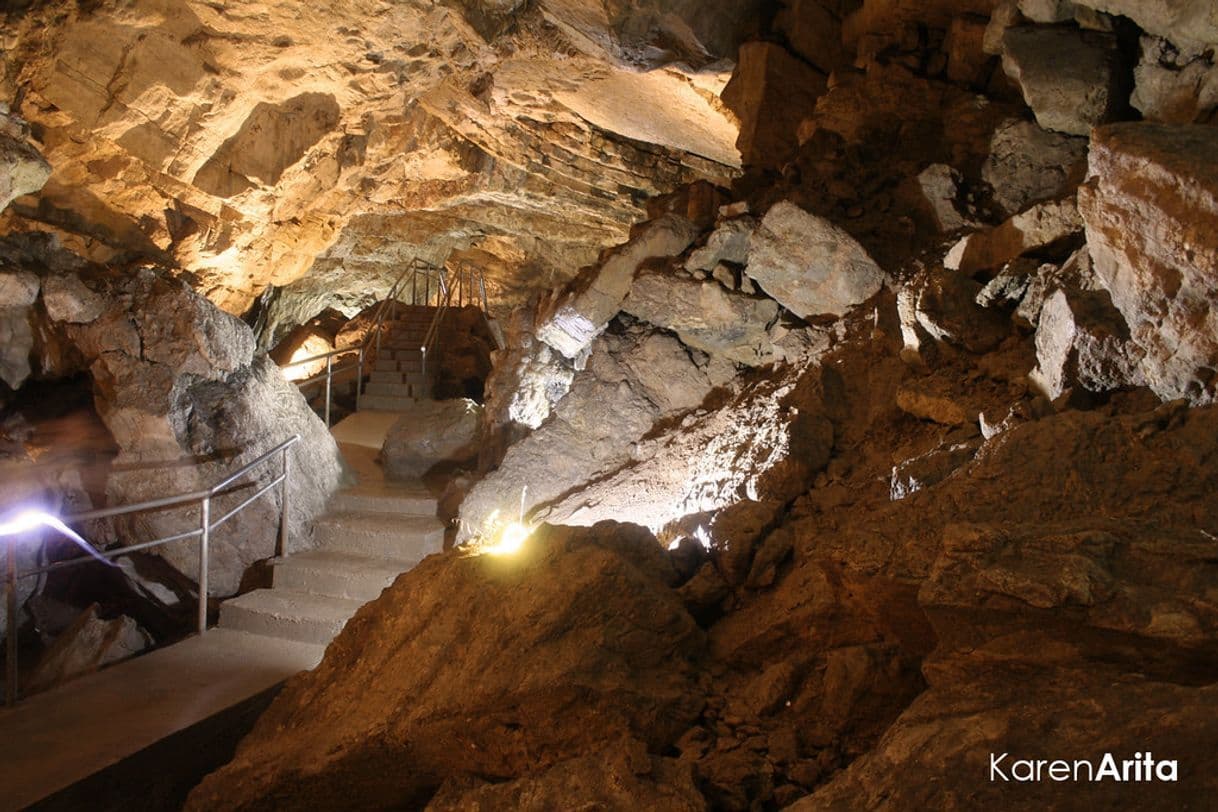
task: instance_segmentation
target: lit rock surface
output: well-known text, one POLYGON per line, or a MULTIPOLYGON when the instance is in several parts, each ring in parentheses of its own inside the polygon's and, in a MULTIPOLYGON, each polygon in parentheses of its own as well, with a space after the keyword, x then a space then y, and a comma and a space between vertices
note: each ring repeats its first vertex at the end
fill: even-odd
POLYGON ((550 307, 536 332, 537 337, 568 358, 573 359, 582 354, 620 310, 640 266, 645 260, 657 257, 664 258, 679 255, 692 243, 697 233, 696 227, 686 219, 671 215, 641 225, 629 242, 616 249, 606 261, 597 266, 584 270, 550 307))
POLYGON ((1092 126, 1116 119, 1127 105, 1129 88, 1123 86, 1121 56, 1115 36, 1066 28, 1016 27, 1007 30, 1003 39, 1003 67, 1007 74, 1021 89, 1025 100, 1035 113, 1038 123, 1046 129, 1079 136, 1087 136, 1092 126))
POLYGON ((1170 42, 1156 37, 1144 36, 1141 41, 1141 58, 1135 70, 1135 87, 1130 103, 1148 120, 1165 123, 1182 124, 1211 122, 1218 107, 1218 66, 1215 66, 1211 52, 1180 50, 1170 42))
POLYGON ((36 149, 28 143, 28 133, 22 124, 0 111, 0 211, 4 210, 16 198, 39 191, 50 177, 51 167, 36 149))
POLYGON ((1077 385, 1090 392, 1104 392, 1141 383, 1137 367, 1140 354, 1136 348, 1129 345, 1128 328, 1106 292, 1081 292, 1058 290, 1046 300, 1039 314, 1036 336, 1038 366, 1031 377, 1048 399, 1056 399, 1069 387, 1077 385))
POLYGON ((945 267, 970 275, 978 271, 997 268, 1023 255, 1062 244, 1081 234, 1083 226, 1075 200, 1068 199, 1037 204, 1011 218, 999 226, 970 234, 964 237, 949 251, 944 260, 945 267))
POLYGON ((789 203, 783 202, 770 209, 751 238, 749 260, 746 272, 764 291, 797 316, 840 315, 875 294, 885 282, 885 274, 863 247, 842 229, 789 203))
POLYGON ((1208 127, 1131 124, 1102 128, 1093 139, 1090 162, 1093 179, 1078 195, 1096 275, 1129 325, 1132 340, 1146 352, 1138 364, 1147 384, 1163 399, 1185 397, 1201 403, 1214 400, 1214 370, 1218 368, 1218 210, 1218 145, 1208 127))
POLYGON ((674 331, 687 346, 743 364, 754 366, 772 362, 777 356, 767 329, 778 318, 778 305, 772 299, 748 296, 728 291, 717 281, 701 281, 650 272, 637 277, 622 307, 623 311, 656 326, 674 331))
POLYGON ((21 89, 19 113, 37 126, 52 173, 38 200, 16 212, 19 227, 59 232, 68 247, 101 262, 129 252, 178 264, 206 297, 229 312, 243 313, 264 288, 302 282, 299 293, 326 288, 307 277, 339 271, 333 299, 386 291, 402 262, 418 255, 439 264, 452 252, 483 257, 505 301, 518 301, 543 278, 564 278, 625 236, 646 197, 701 177, 727 182, 739 166, 736 124, 718 99, 741 36, 753 25, 754 3, 720 3, 711 11, 665 1, 619 8, 554 0, 525 6, 361 2, 307 9, 277 1, 252 9, 224 8, 196 0, 140 1, 55 12, 51 7, 14 12, 4 57, 9 86, 21 89))

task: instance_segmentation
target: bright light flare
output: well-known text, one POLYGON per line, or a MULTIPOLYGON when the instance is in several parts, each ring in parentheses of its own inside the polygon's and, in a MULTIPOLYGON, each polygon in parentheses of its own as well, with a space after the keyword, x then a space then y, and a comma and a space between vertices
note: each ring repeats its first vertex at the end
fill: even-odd
POLYGON ((531 529, 519 522, 510 522, 502 528, 492 542, 481 547, 481 551, 485 554, 501 556, 513 555, 520 551, 531 534, 531 529))
POLYGON ((43 511, 32 509, 20 512, 5 521, 0 521, 0 537, 15 536, 26 534, 40 527, 48 527, 56 530, 98 561, 108 566, 118 566, 98 553, 91 544, 56 517, 43 511))

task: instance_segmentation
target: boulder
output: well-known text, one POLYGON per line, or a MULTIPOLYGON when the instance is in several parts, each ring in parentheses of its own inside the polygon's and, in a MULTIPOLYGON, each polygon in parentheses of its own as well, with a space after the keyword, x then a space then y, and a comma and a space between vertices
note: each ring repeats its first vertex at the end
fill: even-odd
POLYGON ((1019 86, 1026 102, 1036 115, 1037 122, 1046 129, 1081 136, 1087 136, 1093 126, 1115 120, 1127 109, 1129 88, 1124 74, 1126 70, 1115 35, 1068 28, 1022 26, 1007 29, 1003 37, 1003 67, 1008 77, 1019 86))
POLYGON ((27 694, 54 687, 76 677, 91 673, 107 665, 136 655, 152 645, 152 638, 130 617, 120 616, 111 620, 100 619, 98 605, 93 604, 68 628, 56 638, 54 642, 42 655, 25 688, 27 694))
POLYGON ((749 260, 746 272, 765 292, 801 319, 819 315, 840 315, 877 293, 886 282, 887 276, 860 244, 843 229, 784 200, 772 207, 750 239, 749 260))
POLYGON ((693 242, 698 232, 696 226, 684 218, 673 215, 666 215, 636 228, 629 242, 615 250, 610 257, 598 266, 586 270, 563 290, 539 320, 536 334, 539 339, 571 360, 580 356, 614 316, 619 312, 639 267, 647 258, 679 256, 693 242))
POLYGON ((1040 203, 1014 216, 995 228, 974 232, 960 239, 944 257, 944 267, 971 276, 979 271, 996 269, 1017 258, 1031 253, 1056 249, 1064 245, 1080 242, 1083 226, 1075 200, 1068 198, 1062 200, 1040 203))
POLYGON ((470 467, 476 462, 479 450, 482 407, 470 399, 454 400, 416 400, 390 428, 385 438, 380 457, 388 478, 402 480, 416 480, 436 468, 470 467))
POLYGON ((1020 119, 1011 119, 998 127, 990 140, 990 152, 982 168, 982 178, 992 188, 992 200, 1003 216, 1010 217, 1026 209, 1033 203, 1060 198, 1071 194, 1086 175, 1087 139, 1048 131, 1033 122, 1020 119))
POLYGON ((640 325, 619 335, 609 331, 594 341, 584 369, 575 373, 569 390, 552 408, 551 416, 533 432, 508 448, 499 468, 477 483, 462 503, 460 541, 475 534, 495 511, 520 505, 523 492, 525 511, 554 502, 629 462, 636 443, 661 419, 696 407, 715 386, 724 383, 735 374, 735 366, 727 362, 698 364, 680 341, 651 327, 640 325))
POLYGON ((970 224, 959 211, 958 202, 963 177, 957 170, 944 164, 933 164, 925 169, 912 181, 912 197, 916 205, 927 217, 934 228, 943 234, 960 230, 970 224))
POLYGON ((772 299, 748 296, 728 291, 717 281, 701 281, 660 273, 644 273, 637 278, 622 306, 623 311, 656 326, 675 332, 686 345, 738 363, 754 366, 774 362, 776 353, 766 329, 778 318, 778 306, 772 299))
POLYGON ((1095 394, 1141 384, 1137 366, 1139 351, 1130 343, 1128 328, 1106 291, 1087 292, 1058 290, 1047 298, 1040 313, 1035 339, 1038 365, 1029 378, 1048 400, 1055 400, 1069 388, 1076 386, 1095 394))
POLYGON ((1215 396, 1215 372, 1218 368, 1218 143, 1211 127, 1142 123, 1113 125, 1098 129, 1093 137, 1090 161, 1092 180, 1079 191, 1079 206, 1096 275, 1127 323, 1134 342, 1141 347, 1140 372, 1147 385, 1164 400, 1187 397, 1194 402, 1211 402, 1215 396))
POLYGON ((801 121, 813 112, 817 99, 828 89, 825 75, 789 53, 779 44, 756 41, 743 44, 739 49, 736 67, 729 82, 721 94, 724 104, 735 113, 740 123, 737 145, 745 167, 778 168, 791 159, 799 145, 797 134, 801 121))
POLYGON ((1153 36, 1143 36, 1141 40, 1141 56, 1134 73, 1135 84, 1131 104, 1149 121, 1174 124, 1211 123, 1218 107, 1218 66, 1215 65, 1212 52, 1183 51, 1167 41, 1153 36))
POLYGON ((737 265, 747 264, 749 239, 756 226, 756 221, 748 217, 740 217, 723 222, 708 237, 705 245, 692 251, 685 263, 685 269, 691 272, 698 270, 710 271, 724 261, 737 265))
POLYGON ((1111 15, 1128 17, 1147 33, 1169 40, 1179 47, 1191 50, 1201 50, 1218 45, 1218 11, 1210 0, 1079 0, 1080 4, 1111 15))
MULTIPOLYGON (((645 752, 661 753, 695 722, 704 705, 696 663, 704 653, 704 636, 656 567, 665 556, 656 539, 638 529, 609 523, 589 529, 539 527, 519 554, 509 558, 455 553, 432 556, 403 576, 350 620, 317 668, 290 681, 242 744, 232 762, 203 781, 191 794, 186 809, 254 809, 273 796, 279 809, 350 806, 352 786, 359 786, 358 805, 366 807, 422 808, 444 783, 493 778, 499 784, 526 779, 486 798, 519 798, 525 790, 553 799, 563 783, 564 761, 606 752, 607 743, 636 738, 645 752)), ((675 801, 687 793, 653 790, 675 801)), ((634 781, 629 780, 616 797, 631 794, 634 781)), ((624 775, 638 775, 639 763, 624 775)))
POLYGON ((42 299, 49 318, 53 321, 75 324, 89 323, 98 318, 106 309, 106 303, 103 296, 93 291, 78 275, 50 275, 42 282, 42 299))
MULTIPOLYGON (((0 127, 0 211, 6 208, 16 198, 41 190, 51 174, 51 167, 34 147, 3 130, 10 128, 0 127)), ((0 115, 0 119, 8 120, 6 116, 0 115)))

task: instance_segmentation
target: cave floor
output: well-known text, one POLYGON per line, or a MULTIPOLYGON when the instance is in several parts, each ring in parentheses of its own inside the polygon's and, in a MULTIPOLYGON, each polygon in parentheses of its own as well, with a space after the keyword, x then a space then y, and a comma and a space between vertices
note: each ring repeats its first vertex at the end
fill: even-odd
POLYGON ((165 738, 224 711, 301 671, 313 668, 321 659, 325 648, 224 629, 217 629, 40 693, 0 712, 0 809, 21 809, 112 765, 165 738))

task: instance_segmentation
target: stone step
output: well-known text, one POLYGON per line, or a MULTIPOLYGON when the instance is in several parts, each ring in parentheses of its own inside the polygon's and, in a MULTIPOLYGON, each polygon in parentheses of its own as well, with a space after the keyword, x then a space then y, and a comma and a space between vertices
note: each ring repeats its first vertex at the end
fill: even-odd
POLYGON ((430 386, 421 374, 406 375, 407 382, 391 382, 374 379, 365 387, 365 396, 383 396, 399 398, 416 398, 421 397, 421 393, 425 391, 430 392, 430 386))
POLYGON ((423 372, 421 359, 401 361, 390 358, 384 357, 377 360, 373 366, 373 372, 406 372, 419 373, 423 372))
POLYGON ((380 357, 395 360, 401 362, 412 362, 416 361, 421 363, 424 356, 422 351, 416 348, 414 349, 404 348, 406 349, 394 349, 382 350, 380 357))
POLYGON ((414 488, 384 484, 369 484, 343 490, 332 497, 329 504, 329 510, 335 513, 367 513, 412 516, 434 517, 437 510, 437 499, 421 487, 414 488))
POLYGON ((409 566, 418 563, 426 556, 443 550, 444 524, 433 516, 404 516, 388 514, 334 513, 319 518, 314 525, 315 540, 320 549, 343 552, 395 561, 409 566))
POLYGON ((367 602, 373 600, 403 572, 403 565, 399 562, 327 550, 314 550, 293 555, 275 562, 273 580, 275 589, 300 592, 367 602))
POLYGON ((417 401, 430 399, 431 391, 429 386, 422 386, 413 391, 413 397, 400 397, 381 395, 366 395, 361 397, 361 409, 389 412, 408 412, 413 410, 417 401))
POLYGON ((224 628, 272 637, 314 644, 328 644, 341 630, 347 621, 365 601, 348 599, 281 589, 259 589, 226 601, 221 606, 219 626, 224 628))
POLYGON ((377 370, 372 372, 369 377, 369 383, 406 384, 415 384, 426 385, 430 380, 430 376, 420 372, 406 372, 377 370))

